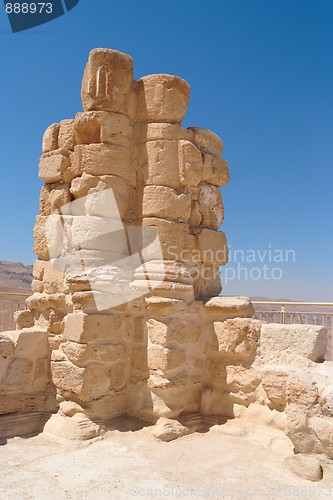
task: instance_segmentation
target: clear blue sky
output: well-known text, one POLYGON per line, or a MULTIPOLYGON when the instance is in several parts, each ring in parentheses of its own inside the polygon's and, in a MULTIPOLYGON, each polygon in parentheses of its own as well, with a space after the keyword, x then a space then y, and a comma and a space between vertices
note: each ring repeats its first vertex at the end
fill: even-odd
MULTIPOLYGON (((0 259, 32 263, 33 227, 41 184, 37 176, 42 134, 49 124, 74 115, 81 110, 80 89, 82 75, 89 51, 96 46, 114 48, 130 54, 134 60, 136 78, 151 73, 168 73, 180 75, 191 84, 191 102, 183 124, 209 128, 222 137, 225 144, 224 156, 230 163, 231 183, 223 192, 225 208, 225 229, 231 249, 256 250, 295 250, 295 262, 276 264, 267 261, 244 264, 247 268, 280 267, 283 274, 280 280, 268 279, 245 279, 231 279, 223 289, 226 294, 245 294, 306 300, 333 301, 332 227, 333 187, 333 0, 223 0, 197 2, 193 0, 143 1, 81 0, 79 5, 66 15, 48 24, 22 33, 12 34, 4 10, 0 12, 1 75, 0 82, 1 116, 1 171, 0 198, 1 236, 0 259)), ((236 274, 238 263, 230 263, 236 274)))

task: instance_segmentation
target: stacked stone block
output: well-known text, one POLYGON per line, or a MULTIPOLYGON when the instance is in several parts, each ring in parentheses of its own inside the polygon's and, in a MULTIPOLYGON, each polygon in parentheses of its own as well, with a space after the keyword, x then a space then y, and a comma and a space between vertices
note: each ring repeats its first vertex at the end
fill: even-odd
POLYGON ((222 156, 223 142, 209 130, 181 127, 189 100, 189 85, 179 77, 168 75, 149 75, 135 82, 131 57, 113 50, 95 49, 90 55, 82 83, 83 110, 75 118, 51 125, 44 134, 39 176, 44 183, 40 196, 40 211, 34 230, 36 260, 33 271, 32 295, 27 301, 27 310, 16 314, 16 331, 0 334, 0 435, 26 434, 40 429, 46 418, 52 414, 44 428, 45 432, 74 439, 87 439, 97 436, 113 417, 126 414, 154 422, 160 417, 179 418, 187 414, 216 415, 232 419, 255 407, 258 418, 285 428, 298 452, 324 453, 332 457, 332 365, 322 362, 326 346, 326 331, 319 327, 266 325, 251 319, 254 311, 249 298, 217 296, 221 290, 219 267, 227 262, 226 237, 219 229, 225 218, 220 188, 229 182, 229 168, 222 156), (122 263, 137 256, 131 273, 122 263))

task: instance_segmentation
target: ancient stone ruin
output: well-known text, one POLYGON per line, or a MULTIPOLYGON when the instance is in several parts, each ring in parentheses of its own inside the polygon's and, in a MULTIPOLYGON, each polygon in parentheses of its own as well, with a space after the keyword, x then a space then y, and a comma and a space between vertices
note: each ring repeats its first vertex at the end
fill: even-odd
POLYGON ((162 417, 182 421, 177 434, 190 432, 185 416, 196 416, 196 422, 222 417, 232 418, 244 415, 285 430, 298 453, 317 453, 333 458, 333 364, 324 361, 327 330, 316 326, 265 324, 252 318, 254 311, 248 298, 221 296, 220 266, 227 262, 226 237, 219 229, 224 217, 220 188, 229 182, 228 163, 221 158, 223 143, 214 133, 196 127, 184 129, 180 124, 188 108, 190 87, 182 78, 164 74, 147 76, 134 81, 132 58, 115 50, 95 49, 90 54, 83 78, 82 93, 83 110, 75 118, 51 125, 44 134, 39 176, 44 183, 40 198, 40 214, 36 220, 34 280, 26 311, 16 314, 16 331, 0 333, 0 434, 2 438, 42 431, 69 439, 88 439, 99 435, 115 416, 132 416, 153 423, 162 417))

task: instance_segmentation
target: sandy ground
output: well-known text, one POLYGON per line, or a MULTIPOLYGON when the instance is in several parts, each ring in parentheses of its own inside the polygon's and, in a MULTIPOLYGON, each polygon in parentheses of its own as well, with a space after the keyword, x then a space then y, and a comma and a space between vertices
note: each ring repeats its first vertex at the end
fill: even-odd
POLYGON ((0 447, 0 499, 79 499, 202 498, 208 499, 231 498, 237 499, 262 498, 333 498, 333 486, 325 478, 319 482, 307 481, 293 475, 283 463, 286 457, 292 455, 292 445, 282 432, 270 428, 248 425, 245 430, 243 424, 231 420, 224 425, 212 427, 208 432, 189 435, 168 443, 157 441, 151 435, 151 426, 139 430, 123 432, 119 430, 108 431, 103 438, 87 443, 57 442, 42 434, 28 439, 15 438, 0 447))

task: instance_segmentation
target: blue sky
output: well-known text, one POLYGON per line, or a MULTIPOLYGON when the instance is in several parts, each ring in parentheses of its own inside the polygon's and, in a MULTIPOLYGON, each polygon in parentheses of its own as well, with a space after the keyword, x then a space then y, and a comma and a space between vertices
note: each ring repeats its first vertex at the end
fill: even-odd
POLYGON ((333 1, 326 0, 222 0, 199 2, 187 0, 114 2, 110 0, 80 0, 79 5, 66 15, 50 23, 25 32, 12 34, 4 9, 0 13, 0 38, 1 72, 0 84, 1 120, 0 128, 1 154, 0 215, 2 227, 1 234, 0 259, 32 263, 33 227, 41 184, 37 176, 42 134, 50 123, 73 117, 81 110, 80 89, 82 75, 89 51, 95 47, 109 47, 128 53, 134 58, 136 78, 151 73, 171 73, 184 77, 191 84, 191 102, 183 124, 209 128, 222 137, 225 144, 224 156, 230 164, 231 182, 223 191, 225 210, 224 231, 233 250, 268 252, 262 261, 230 263, 236 278, 228 280, 224 293, 288 298, 302 300, 333 301, 332 229, 333 187, 333 1), (270 262, 268 249, 295 252, 295 260, 284 263, 270 262), (263 279, 263 263, 271 270, 277 266, 282 272, 281 279, 263 279), (259 268, 260 279, 246 279, 244 269, 237 280, 239 265, 248 269, 259 268))

